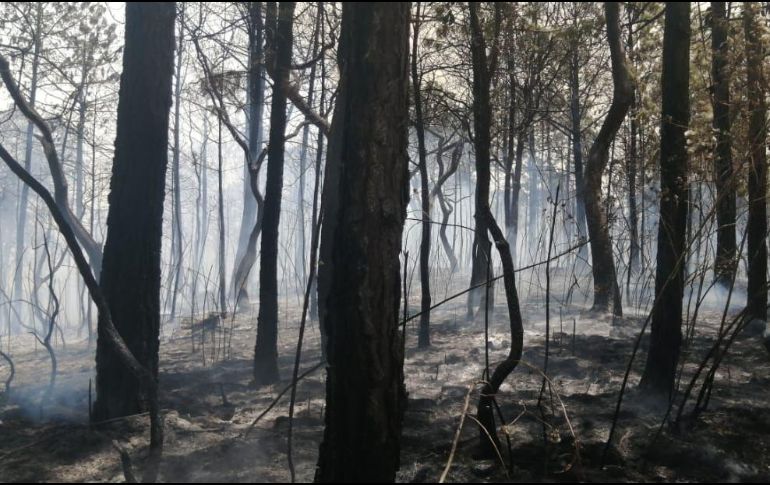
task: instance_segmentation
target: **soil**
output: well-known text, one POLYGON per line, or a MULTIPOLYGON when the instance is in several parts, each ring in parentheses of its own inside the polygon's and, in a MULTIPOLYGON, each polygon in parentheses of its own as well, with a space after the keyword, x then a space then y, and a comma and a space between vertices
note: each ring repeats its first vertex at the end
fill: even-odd
MULTIPOLYGON (((485 359, 483 317, 477 322, 465 322, 465 297, 448 302, 432 313, 432 347, 421 352, 416 349, 416 319, 407 324, 405 372, 409 403, 403 429, 401 469, 397 479, 404 482, 437 481, 445 468, 469 389, 472 397, 447 482, 545 481, 770 481, 770 359, 757 336, 738 337, 716 374, 709 407, 694 419, 687 419, 676 429, 661 424, 666 410, 636 389, 646 354, 646 336, 631 371, 612 446, 604 451, 626 366, 646 315, 628 308, 622 320, 590 313, 584 297, 574 297, 578 302, 551 301, 548 379, 542 395, 545 337, 544 292, 520 286, 526 334, 524 358, 496 397, 506 424, 500 432, 502 450, 494 460, 476 457, 480 430, 473 420, 485 359)), ((257 389, 250 383, 257 313, 242 314, 226 320, 216 333, 205 334, 206 342, 193 350, 189 319, 165 326, 161 346, 161 401, 165 422, 165 441, 160 479, 169 482, 238 482, 289 481, 287 459, 288 393, 247 433, 253 422, 289 383, 294 359, 300 303, 294 296, 282 304, 279 361, 282 382, 257 389)), ((94 426, 88 426, 89 380, 93 375, 93 350, 83 341, 56 347, 59 368, 54 395, 41 406, 51 367, 46 352, 25 335, 11 342, 17 373, 10 393, 0 393, 0 480, 5 482, 38 481, 125 481, 117 445, 126 451, 134 468, 141 470, 148 448, 149 425, 147 416, 136 416, 94 426)), ((299 382, 294 422, 294 462, 298 481, 312 481, 323 428, 325 373, 322 367, 299 382)), ((672 417, 694 370, 712 346, 723 315, 720 307, 700 309, 694 337, 685 350, 683 374, 672 417)), ((499 287, 489 329, 489 359, 492 366, 507 354, 510 341, 504 298, 499 287)), ((309 322, 302 371, 320 362, 318 323, 309 322)), ((4 382, 9 367, 2 363, 0 378, 4 382)))

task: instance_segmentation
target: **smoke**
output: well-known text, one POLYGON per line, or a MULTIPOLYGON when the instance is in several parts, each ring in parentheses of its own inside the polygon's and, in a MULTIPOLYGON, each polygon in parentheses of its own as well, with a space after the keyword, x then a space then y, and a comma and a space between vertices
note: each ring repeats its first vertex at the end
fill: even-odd
MULTIPOLYGON (((745 307, 747 300, 746 289, 737 284, 731 289, 717 283, 707 287, 704 285, 700 299, 700 308, 704 310, 715 311, 723 311, 729 300, 728 312, 739 311, 745 307)), ((698 289, 696 285, 692 294, 692 304, 695 305, 698 300, 698 289)))
POLYGON ((87 423, 89 416, 88 410, 89 402, 88 389, 91 372, 84 372, 73 374, 60 374, 51 392, 48 392, 48 374, 42 372, 41 366, 40 378, 33 384, 28 383, 12 386, 8 396, 8 406, 2 413, 3 417, 10 416, 21 418, 36 423, 54 422, 59 423, 87 423))

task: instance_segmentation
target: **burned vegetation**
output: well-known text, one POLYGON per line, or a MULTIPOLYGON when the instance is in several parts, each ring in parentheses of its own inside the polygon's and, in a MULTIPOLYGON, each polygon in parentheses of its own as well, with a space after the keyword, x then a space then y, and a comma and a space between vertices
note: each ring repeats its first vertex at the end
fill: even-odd
POLYGON ((770 332, 768 310, 767 119, 768 9, 764 3, 398 2, 394 3, 256 2, 45 3, 11 2, 0 6, 0 442, 0 481, 250 482, 767 481, 770 475, 770 332))

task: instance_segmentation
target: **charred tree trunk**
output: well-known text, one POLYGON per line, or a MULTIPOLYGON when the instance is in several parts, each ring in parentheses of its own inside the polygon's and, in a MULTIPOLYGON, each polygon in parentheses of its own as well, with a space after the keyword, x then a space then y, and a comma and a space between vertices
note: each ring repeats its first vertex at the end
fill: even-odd
POLYGON ((763 68, 764 49, 762 45, 761 34, 762 29, 756 19, 757 7, 754 2, 746 2, 744 9, 744 24, 746 43, 748 105, 749 113, 749 138, 750 145, 748 187, 749 209, 747 242, 748 246, 748 286, 747 305, 750 318, 761 321, 767 322, 767 305, 768 301, 767 270, 768 252, 766 239, 767 233, 767 160, 766 156, 767 120, 766 89, 763 68))
POLYGON ((249 129, 248 144, 248 154, 246 158, 246 174, 249 180, 244 185, 244 207, 241 231, 239 238, 239 249, 236 255, 236 268, 232 282, 236 299, 236 309, 249 306, 248 293, 246 289, 248 276, 256 259, 256 245, 261 230, 264 201, 258 185, 259 167, 258 159, 261 149, 263 134, 262 122, 264 106, 264 89, 265 85, 263 59, 263 39, 262 2, 248 2, 249 22, 248 122, 249 129), (241 247, 247 232, 248 236, 246 243, 241 247), (256 202, 256 218, 253 210, 256 202))
POLYGON ((173 210, 172 215, 172 230, 174 235, 172 239, 173 263, 172 269, 174 282, 171 297, 171 318, 175 318, 177 301, 183 265, 183 241, 182 222, 180 176, 180 116, 182 81, 182 65, 184 49, 184 33, 183 29, 184 7, 186 3, 182 2, 180 12, 181 20, 179 24, 179 46, 177 50, 177 59, 175 73, 174 100, 173 156, 172 161, 173 210))
POLYGON ((611 242, 609 233, 610 229, 607 211, 601 202, 602 175, 607 165, 610 146, 632 103, 633 93, 633 85, 620 35, 619 6, 618 2, 606 2, 605 7, 608 39, 611 55, 613 82, 613 99, 608 113, 597 136, 590 149, 585 169, 585 194, 586 216, 592 256, 592 269, 594 281, 594 302, 593 309, 597 311, 609 311, 611 304, 614 315, 623 315, 616 275, 611 242))
MULTIPOLYGON (((320 196, 322 177, 322 163, 324 156, 324 140, 325 136, 321 129, 319 129, 316 145, 315 164, 315 177, 312 216, 312 226, 314 229, 320 226, 323 217, 322 208, 320 205, 320 196)), ((310 295, 310 313, 311 319, 319 320, 318 275, 318 267, 313 273, 313 277, 312 287, 310 295)), ((320 68, 320 80, 319 112, 324 113, 326 101, 326 82, 327 74, 325 57, 321 56, 319 60, 320 68)), ((325 360, 326 338, 325 331, 322 325, 318 325, 321 335, 321 345, 322 355, 325 360)), ((319 17, 323 17, 325 13, 324 2, 318 2, 319 17)), ((320 38, 323 39, 325 35, 325 25, 323 19, 320 23, 320 38)), ((316 267, 318 264, 318 259, 316 259, 316 267)))
MULTIPOLYGON (((579 239, 584 240, 588 235, 586 224, 585 203, 585 187, 583 163, 581 118, 580 95, 579 61, 577 45, 574 45, 571 53, 570 72, 570 100, 571 134, 576 204, 575 216, 579 239)), ((586 245, 579 250, 579 254, 583 257, 587 256, 586 245)))
MULTIPOLYGON (((19 301, 23 299, 23 290, 24 256, 27 244, 25 237, 29 192, 29 188, 22 183, 19 200, 16 239, 16 267, 14 275, 14 300, 19 301)), ((29 105, 33 110, 35 106, 38 80, 38 73, 40 61, 40 53, 42 46, 42 4, 36 4, 36 19, 34 37, 34 46, 32 64, 32 71, 30 83, 29 105)), ((24 168, 27 172, 31 172, 34 125, 30 119, 26 127, 26 141, 24 161, 24 168)))
MULTIPOLYGON (((637 176, 639 160, 637 143, 639 130, 638 109, 637 101, 638 95, 638 88, 634 86, 631 106, 629 152, 627 159, 628 206, 630 233, 628 271, 626 292, 629 299, 631 277, 637 273, 639 268, 640 246, 637 195, 637 176)), ((628 42, 632 67, 635 63, 635 48, 633 32, 633 28, 629 27, 628 42)))
MULTIPOLYGON (((493 48, 491 54, 487 55, 487 44, 480 26, 477 2, 469 2, 471 33, 471 50, 473 70, 473 102, 474 144, 476 160, 476 169, 475 216, 471 286, 477 286, 492 279, 491 260, 492 245, 488 233, 484 214, 489 206, 490 184, 490 158, 492 111, 490 99, 491 78, 496 69, 498 40, 501 14, 499 5, 495 5, 495 31, 493 35, 493 48)), ((492 302, 487 300, 487 294, 492 301, 493 291, 481 286, 469 292, 467 307, 467 319, 472 321, 478 301, 478 308, 493 307, 492 302)), ((516 204, 512 210, 516 211, 516 204)))
POLYGON ((217 206, 218 218, 218 265, 219 283, 218 287, 219 299, 219 311, 222 316, 227 314, 226 292, 225 255, 226 247, 225 243, 226 237, 226 231, 224 213, 223 172, 222 133, 222 119, 221 115, 218 119, 217 150, 217 190, 218 202, 217 206))
MULTIPOLYGON (((168 131, 174 56, 174 34, 175 4, 171 2, 158 4, 129 3, 126 7, 126 34, 118 109, 117 130, 109 204, 108 229, 102 265, 101 288, 109 304, 112 321, 131 352, 142 366, 157 378, 159 340, 162 215, 168 154, 168 131)), ((147 396, 147 387, 123 362, 109 335, 110 327, 100 309, 96 361, 96 381, 97 399, 94 405, 94 419, 99 420, 139 413, 148 409, 152 396, 147 396)))
POLYGON ((264 199, 260 191, 258 179, 261 165, 260 153, 262 142, 262 121, 264 105, 264 87, 263 44, 262 2, 248 2, 249 20, 248 126, 249 128, 245 160, 245 174, 247 181, 244 185, 244 206, 238 248, 235 261, 236 265, 232 281, 235 297, 235 310, 248 308, 250 304, 247 288, 247 281, 257 257, 256 245, 261 232, 264 209, 264 199), (256 217, 254 212, 256 206, 256 217))
POLYGON ((408 136, 409 2, 364 4, 344 2, 339 47, 340 85, 330 140, 324 189, 324 219, 321 242, 323 262, 319 264, 319 298, 326 299, 321 316, 328 338, 326 425, 315 478, 317 482, 393 482, 399 465, 401 427, 406 400, 403 378, 401 340, 399 329, 400 273, 399 255, 408 199, 408 136))
POLYGON ((437 149, 436 160, 439 167, 439 176, 432 190, 432 195, 438 199, 442 214, 442 219, 439 234, 443 247, 449 261, 451 274, 456 271, 459 263, 454 252, 453 246, 449 241, 447 234, 447 227, 451 216, 454 210, 451 204, 447 201, 443 191, 443 186, 449 178, 457 171, 465 143, 461 140, 454 145, 451 156, 451 165, 446 169, 444 169, 443 154, 447 148, 443 145, 443 140, 441 140, 437 149))
POLYGON ((509 91, 507 111, 507 132, 505 166, 504 191, 504 223, 506 232, 506 236, 509 241, 515 241, 513 228, 514 226, 512 206, 513 208, 513 169, 515 153, 516 117, 516 92, 515 61, 513 43, 514 43, 513 32, 510 28, 511 22, 509 22, 509 28, 506 33, 510 45, 507 48, 507 64, 509 87, 509 91))
MULTIPOLYGON (((306 252, 305 195, 307 160, 310 131, 310 122, 303 126, 299 165, 299 180, 297 194, 297 201, 298 239, 295 248, 295 265, 298 270, 299 288, 304 288, 308 272, 306 268, 306 252)), ((311 52, 311 60, 317 58, 319 47, 319 40, 323 9, 318 6, 313 33, 313 40, 311 52)), ((308 86, 307 105, 313 110, 314 103, 317 63, 313 62, 310 72, 308 86)))
POLYGON ((687 174, 688 159, 685 134, 690 118, 689 99, 690 2, 668 2, 665 8, 665 17, 662 77, 662 115, 660 159, 661 181, 661 195, 655 287, 656 296, 652 312, 650 346, 640 388, 669 399, 673 390, 682 337, 681 331, 684 283, 688 191, 687 174))
POLYGON ((521 124, 518 128, 516 134, 515 164, 514 168, 511 192, 510 210, 511 225, 509 231, 508 238, 514 263, 518 260, 517 249, 519 222, 519 205, 521 189, 521 180, 523 168, 523 156, 525 147, 526 133, 528 129, 528 124, 521 124))
POLYGON ((713 123, 716 139, 714 154, 714 168, 716 184, 717 247, 716 246, 715 278, 722 286, 729 287, 735 271, 736 251, 736 192, 732 165, 731 144, 730 99, 730 85, 728 31, 728 25, 725 2, 711 2, 712 22, 712 93, 713 123))
MULTIPOLYGON (((276 19, 275 23, 267 22, 269 48, 273 53, 270 57, 274 58, 274 86, 272 99, 265 196, 265 213, 262 221, 263 229, 261 245, 259 303, 254 365, 254 378, 257 385, 269 384, 278 380, 277 353, 278 311, 278 291, 277 274, 279 230, 284 164, 287 95, 286 88, 288 84, 292 58, 294 2, 281 2, 278 6, 278 15, 268 12, 267 19, 276 19)), ((275 4, 269 4, 267 10, 276 9, 275 4)))
POLYGON ((413 28, 411 62, 412 91, 414 97, 415 119, 414 123, 418 144, 419 169, 421 180, 421 209, 422 215, 420 257, 421 305, 420 325, 418 339, 418 348, 426 348, 430 346, 430 311, 431 303, 430 280, 430 262, 431 236, 430 197, 425 140, 425 133, 421 94, 421 80, 418 70, 418 44, 420 31, 421 13, 420 2, 417 2, 413 28))

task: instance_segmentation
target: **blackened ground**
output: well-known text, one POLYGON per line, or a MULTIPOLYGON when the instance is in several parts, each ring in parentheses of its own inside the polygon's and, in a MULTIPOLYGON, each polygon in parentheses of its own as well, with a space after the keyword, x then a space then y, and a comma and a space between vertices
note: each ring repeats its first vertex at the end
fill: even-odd
MULTIPOLYGON (((634 364, 614 440, 602 470, 599 466, 625 368, 644 318, 635 314, 616 321, 589 313, 581 306, 565 306, 552 312, 548 384, 538 408, 545 351, 543 302, 530 297, 523 309, 526 322, 524 362, 513 372, 497 397, 508 437, 501 431, 501 458, 511 469, 510 473, 496 460, 474 459, 479 430, 471 418, 467 418, 447 481, 768 481, 770 474, 770 359, 756 336, 738 339, 717 375, 709 409, 675 436, 667 426, 658 434, 664 412, 636 389, 645 355, 645 338, 634 364)), ((250 384, 255 315, 242 315, 224 324, 231 332, 220 332, 193 352, 188 321, 166 329, 161 348, 161 384, 166 436, 161 476, 162 481, 289 481, 286 453, 288 395, 256 425, 251 435, 242 436, 253 421, 289 383, 299 317, 295 298, 283 304, 280 358, 281 384, 257 389, 250 384)), ((141 468, 148 446, 148 419, 142 415, 91 428, 87 424, 88 380, 93 374, 93 354, 81 343, 58 349, 60 372, 55 397, 41 409, 40 397, 48 376, 48 361, 43 349, 21 351, 24 341, 14 342, 17 376, 11 396, 0 394, 0 481, 123 481, 123 473, 113 439, 127 450, 135 467, 141 468)), ((473 416, 485 359, 483 323, 465 323, 465 308, 461 298, 433 312, 431 349, 416 351, 416 320, 407 326, 406 379, 410 405, 404 422, 401 481, 437 481, 446 463, 469 386, 474 387, 469 414, 473 416)), ((294 426, 294 460, 299 481, 312 480, 323 423, 324 371, 320 369, 299 383, 294 426)), ((695 338, 687 349, 682 387, 712 344, 720 321, 721 310, 701 311, 695 338)), ((502 297, 491 317, 489 345, 491 365, 505 357, 510 342, 502 297)), ((308 369, 320 361, 317 324, 310 323, 302 369, 308 369)), ((0 377, 3 381, 8 368, 1 367, 0 377)))

